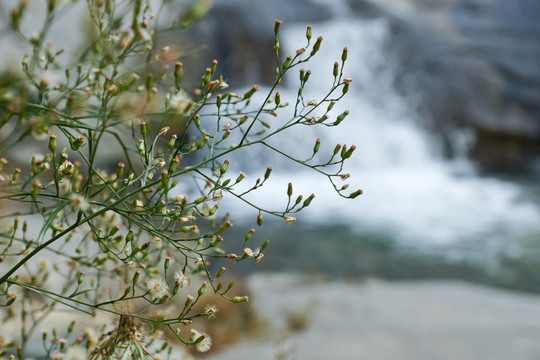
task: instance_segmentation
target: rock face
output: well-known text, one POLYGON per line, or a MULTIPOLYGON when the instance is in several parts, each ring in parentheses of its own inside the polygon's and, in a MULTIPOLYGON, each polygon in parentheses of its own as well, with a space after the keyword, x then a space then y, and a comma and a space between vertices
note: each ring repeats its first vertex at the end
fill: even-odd
MULTIPOLYGON (((205 43, 207 48, 197 50, 191 60, 191 65, 200 63, 201 75, 214 57, 219 60, 219 71, 227 78, 234 76, 234 86, 270 83, 274 78, 273 29, 274 18, 279 18, 286 23, 324 21, 333 16, 333 7, 346 5, 350 9, 343 19, 374 16, 388 18, 392 26, 391 51, 400 65, 400 75, 396 82, 406 97, 411 92, 421 95, 418 109, 429 127, 445 141, 448 156, 454 153, 453 134, 460 129, 472 130, 476 139, 468 154, 484 169, 488 171, 522 169, 530 166, 540 153, 540 21, 540 2, 533 0, 510 1, 503 0, 344 0, 336 2, 317 0, 273 1, 221 0, 216 2, 208 16, 189 30, 194 45, 205 43)), ((197 82, 200 76, 194 74, 192 80, 197 82)))
POLYGON ((367 2, 378 8, 380 16, 390 16, 394 25, 393 45, 401 65, 401 88, 407 91, 413 77, 413 90, 422 93, 422 100, 419 106, 422 113, 433 120, 431 126, 451 143, 447 135, 457 128, 468 127, 476 133, 476 141, 469 154, 486 170, 507 170, 528 167, 531 159, 540 153, 540 56, 540 3, 534 0, 513 1, 497 0, 404 0, 397 2, 393 0, 350 0, 351 8, 367 2))
POLYGON ((234 87, 271 83, 274 79, 275 57, 273 50, 274 26, 275 19, 279 19, 285 23, 316 21, 322 21, 331 18, 325 6, 316 4, 309 0, 297 0, 293 1, 285 0, 266 1, 236 0, 218 0, 206 17, 189 28, 187 39, 197 44, 204 44, 204 48, 198 50, 195 58, 190 59, 194 65, 202 59, 207 59, 201 70, 201 75, 213 59, 217 59, 219 63, 219 73, 226 78, 234 77, 234 87))

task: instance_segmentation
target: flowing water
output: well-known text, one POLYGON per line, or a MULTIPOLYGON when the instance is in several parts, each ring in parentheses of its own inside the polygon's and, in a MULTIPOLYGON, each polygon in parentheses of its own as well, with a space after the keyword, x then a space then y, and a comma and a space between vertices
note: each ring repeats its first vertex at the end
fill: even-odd
MULTIPOLYGON (((250 199, 270 208, 277 208, 285 202, 287 183, 293 181, 295 193, 307 195, 313 191, 317 197, 311 206, 298 216, 302 224, 311 229, 327 226, 343 226, 353 233, 373 234, 374 238, 390 238, 399 247, 413 249, 420 253, 435 253, 456 259, 466 258, 479 263, 489 263, 501 255, 519 258, 527 251, 523 244, 537 243, 536 234, 540 233, 540 209, 520 186, 512 182, 478 175, 466 158, 448 159, 441 157, 441 149, 435 138, 421 128, 422 121, 414 111, 414 94, 405 97, 395 90, 395 60, 389 54, 389 23, 385 19, 335 20, 315 26, 315 33, 325 34, 321 53, 309 64, 313 74, 304 92, 306 100, 320 98, 321 90, 330 86, 332 63, 340 58, 342 47, 348 46, 349 56, 345 69, 346 76, 353 78, 350 93, 335 106, 336 115, 348 108, 352 114, 337 128, 316 129, 312 127, 300 127, 288 133, 280 145, 296 155, 301 145, 310 151, 316 138, 320 137, 322 141, 321 151, 331 152, 336 143, 358 146, 346 169, 351 174, 350 189, 362 188, 365 194, 355 200, 348 200, 337 197, 326 179, 277 156, 269 157, 257 152, 250 154, 249 159, 274 166, 272 181, 250 199)), ((304 28, 289 27, 282 35, 281 42, 288 54, 304 45, 304 28)), ((291 78, 287 89, 281 90, 282 98, 295 99, 297 78, 291 78)), ((231 200, 228 204, 253 219, 257 212, 231 200)), ((467 134, 458 134, 456 141, 461 142, 465 153, 468 139, 467 134)), ((261 175, 265 167, 247 174, 252 180, 261 175)))

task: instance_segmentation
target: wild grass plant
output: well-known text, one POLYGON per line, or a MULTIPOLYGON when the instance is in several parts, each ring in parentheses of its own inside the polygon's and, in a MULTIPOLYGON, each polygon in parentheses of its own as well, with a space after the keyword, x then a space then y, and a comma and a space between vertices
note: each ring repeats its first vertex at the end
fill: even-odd
POLYGON ((227 236, 232 225, 231 214, 219 211, 222 197, 234 197, 252 206, 254 227, 261 226, 267 217, 282 218, 285 223, 295 222, 295 214, 312 204, 315 194, 295 194, 291 181, 282 193, 287 205, 278 209, 264 208, 249 200, 249 195, 262 190, 273 169, 261 163, 260 177, 253 180, 241 172, 230 173, 229 162, 240 149, 259 147, 309 169, 327 180, 341 197, 356 198, 362 190, 350 192, 343 183, 350 175, 343 173, 343 165, 356 148, 332 144, 326 155, 319 139, 314 139, 309 149, 298 148, 298 154, 288 153, 269 141, 274 138, 282 139, 290 128, 337 126, 349 113, 332 114, 333 105, 347 93, 351 82, 343 73, 347 48, 331 70, 334 81, 318 100, 304 99, 303 94, 312 72, 303 69, 321 48, 322 37, 312 38, 312 28, 307 26, 305 43, 293 55, 281 56, 278 36, 281 24, 277 19, 274 29, 275 77, 274 84, 264 90, 255 85, 243 93, 233 93, 218 72, 217 60, 209 64, 197 87, 182 83, 184 70, 176 44, 157 47, 163 34, 180 31, 208 11, 208 1, 195 2, 188 10, 170 2, 87 0, 87 7, 93 30, 91 40, 76 56, 64 59, 64 51, 48 41, 48 36, 68 7, 78 2, 47 1, 41 30, 26 34, 21 23, 38 20, 26 18, 28 1, 20 1, 10 12, 10 24, 2 31, 14 33, 22 45, 32 50, 22 58, 21 71, 2 75, 0 94, 0 175, 3 227, 0 233, 0 302, 4 326, 14 324, 10 331, 0 334, 0 356, 22 359, 38 355, 53 359, 115 359, 170 358, 174 348, 182 344, 204 353, 212 347, 211 336, 197 329, 197 318, 219 318, 219 309, 207 300, 209 291, 234 304, 250 300, 244 293, 235 293, 234 282, 227 279, 226 269, 232 262, 261 261, 269 243, 256 238, 255 229, 247 230, 244 239, 227 236), (296 71, 299 90, 295 99, 282 99, 278 90, 283 77, 296 71), (62 328, 56 327, 50 316, 64 313, 75 319, 62 328), (96 316, 108 322, 97 328, 86 326, 96 316), (163 14, 177 11, 172 21, 165 21, 163 14), (222 244, 237 248, 236 254, 223 250, 222 244), (261 102, 254 102, 254 93, 264 91, 261 102), (289 105, 293 116, 282 114, 289 105))

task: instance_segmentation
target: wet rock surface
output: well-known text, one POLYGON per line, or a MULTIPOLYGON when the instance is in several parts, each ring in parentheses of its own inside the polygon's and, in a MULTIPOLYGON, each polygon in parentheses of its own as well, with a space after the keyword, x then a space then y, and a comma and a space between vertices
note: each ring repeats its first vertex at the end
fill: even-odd
MULTIPOLYGON (((421 100, 418 104, 420 112, 427 118, 432 119, 429 125, 447 141, 447 150, 450 155, 453 151, 449 135, 457 129, 467 127, 473 129, 477 136, 474 146, 470 149, 470 156, 486 170, 512 170, 527 168, 540 152, 540 47, 540 24, 537 20, 540 15, 540 3, 530 0, 511 2, 500 0, 451 0, 432 2, 421 0, 405 0, 397 5, 395 1, 368 1, 379 9, 381 16, 389 16, 393 25, 392 46, 401 68, 399 82, 402 92, 420 92, 421 100)), ((352 4, 366 2, 358 0, 350 0, 352 4)))
POLYGON ((194 69, 200 64, 201 74, 214 58, 219 61, 219 73, 227 79, 231 80, 234 87, 271 83, 274 79, 275 57, 273 50, 274 38, 273 32, 275 20, 280 19, 285 24, 291 24, 295 22, 312 22, 328 20, 331 16, 324 5, 318 5, 310 0, 297 0, 293 1, 279 0, 270 2, 264 1, 234 0, 221 0, 216 2, 206 17, 188 29, 187 40, 199 45, 204 44, 202 48, 197 48, 196 56, 185 59, 191 63, 189 68, 194 69), (205 59, 203 64, 200 59, 205 59))

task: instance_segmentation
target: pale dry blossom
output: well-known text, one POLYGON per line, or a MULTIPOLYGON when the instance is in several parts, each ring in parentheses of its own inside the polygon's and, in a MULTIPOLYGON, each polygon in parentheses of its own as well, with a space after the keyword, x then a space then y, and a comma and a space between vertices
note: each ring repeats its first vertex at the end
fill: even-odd
POLYGON ((160 278, 153 278, 148 281, 147 286, 148 292, 153 299, 159 299, 168 294, 169 290, 168 286, 164 279, 160 278))
POLYGON ((201 336, 204 337, 202 340, 195 345, 196 350, 200 352, 205 352, 209 351, 212 345, 212 341, 210 337, 205 333, 198 332, 198 331, 193 329, 191 330, 192 334, 192 341, 194 341, 201 337, 201 336))
POLYGON ((90 209, 90 205, 88 201, 83 196, 75 194, 74 194, 70 196, 70 206, 73 211, 82 211, 84 212, 89 210, 90 209))
POLYGON ((73 346, 68 348, 68 349, 64 355, 64 360, 86 360, 87 358, 87 353, 82 347, 78 346, 73 346))
POLYGON ((189 96, 183 91, 180 91, 175 94, 171 96, 169 105, 171 109, 172 110, 176 113, 179 114, 183 114, 186 110, 191 100, 189 96))
POLYGON ((188 279, 185 273, 181 272, 175 272, 174 278, 175 284, 181 287, 183 287, 187 285, 188 283, 188 279))
POLYGON ((209 305, 209 304, 205 306, 205 309, 204 314, 208 316, 208 319, 216 318, 216 314, 219 310, 216 305, 209 305))

